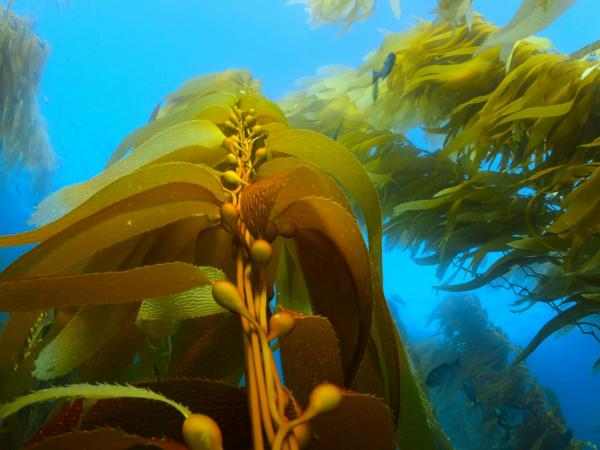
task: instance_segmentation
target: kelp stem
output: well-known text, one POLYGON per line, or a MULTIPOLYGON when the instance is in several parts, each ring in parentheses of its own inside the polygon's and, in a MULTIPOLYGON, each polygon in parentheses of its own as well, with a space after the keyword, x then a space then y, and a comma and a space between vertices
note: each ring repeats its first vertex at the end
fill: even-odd
MULTIPOLYGON (((237 246, 236 261, 236 284, 248 313, 248 317, 240 317, 244 333, 244 347, 249 411, 251 420, 254 450, 265 450, 265 436, 271 449, 278 435, 279 439, 278 449, 298 450, 299 446, 296 437, 293 433, 289 434, 290 423, 285 414, 285 395, 274 356, 267 337, 268 331, 267 310, 268 306, 265 269, 253 263, 250 249, 258 237, 252 235, 242 216, 238 215, 238 223, 231 231, 237 246), (282 436, 281 430, 287 430, 282 436)), ((229 138, 234 145, 230 146, 229 150, 236 158, 231 158, 235 164, 235 176, 224 177, 224 186, 230 193, 231 203, 239 208, 245 187, 252 182, 251 175, 254 171, 252 150, 257 139, 255 131, 248 131, 252 121, 247 119, 253 111, 242 113, 238 110, 239 116, 230 125, 235 123, 236 133, 229 138), (232 180, 237 180, 238 184, 227 188, 232 180)))

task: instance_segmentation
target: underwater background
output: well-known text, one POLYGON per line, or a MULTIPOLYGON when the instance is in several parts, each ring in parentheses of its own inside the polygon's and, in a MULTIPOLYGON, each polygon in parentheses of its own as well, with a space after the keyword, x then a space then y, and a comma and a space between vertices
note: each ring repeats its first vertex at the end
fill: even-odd
MULTIPOLYGON (((361 64, 363 56, 380 45, 383 30, 402 31, 418 23, 419 18, 430 19, 435 0, 403 0, 401 19, 394 19, 387 3, 381 1, 374 16, 362 23, 356 23, 345 35, 331 25, 312 30, 306 23, 306 14, 301 6, 274 0, 239 1, 162 0, 16 0, 12 6, 15 13, 32 16, 34 32, 50 44, 51 52, 42 75, 39 98, 51 143, 58 157, 58 168, 42 192, 30 187, 26 172, 0 187, 0 235, 27 229, 26 221, 38 200, 46 193, 89 178, 101 171, 112 152, 125 135, 146 122, 156 103, 186 80, 199 75, 234 68, 248 68, 259 81, 266 96, 276 99, 288 92, 300 77, 313 75, 320 66, 339 64, 355 67, 361 64)), ((599 356, 600 346, 593 338, 573 328, 545 341, 527 360, 527 365, 538 384, 556 393, 567 426, 574 430, 574 438, 600 444, 600 374, 592 373, 591 367, 599 356)), ((389 248, 384 255, 384 276, 385 290, 393 311, 413 342, 422 342, 437 334, 437 323, 428 321, 429 314, 447 294, 436 292, 435 268, 415 265, 406 252, 389 248)), ((513 344, 524 347, 544 323, 555 314, 545 305, 539 304, 520 314, 511 312, 512 293, 503 289, 484 288, 476 292, 491 321, 505 332, 513 344)), ((600 25, 600 0, 579 0, 571 9, 538 35, 550 38, 560 53, 570 53, 597 39, 600 25)), ((502 26, 508 21, 518 6, 518 0, 478 2, 476 8, 489 21, 502 26)), ((0 266, 4 267, 16 257, 22 249, 1 249, 0 266)), ((418 129, 408 136, 425 149, 428 144, 418 129)))

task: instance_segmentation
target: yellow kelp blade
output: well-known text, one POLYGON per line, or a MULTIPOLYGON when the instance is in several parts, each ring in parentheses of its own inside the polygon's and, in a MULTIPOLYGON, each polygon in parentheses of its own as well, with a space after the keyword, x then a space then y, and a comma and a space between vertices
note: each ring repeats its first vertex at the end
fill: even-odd
POLYGON ((196 162, 202 162, 210 166, 215 164, 227 154, 221 145, 225 136, 213 122, 194 120, 178 124, 150 138, 132 152, 128 157, 117 162, 95 177, 83 183, 61 189, 41 202, 31 218, 31 223, 38 226, 52 221, 81 204, 101 189, 118 179, 138 169, 153 163, 180 159, 177 155, 186 150, 192 149, 197 153, 196 162))
POLYGON ((494 33, 486 40, 485 45, 490 46, 503 46, 503 56, 506 58, 516 42, 527 37, 531 36, 545 28, 575 4, 576 0, 522 0, 519 8, 509 23, 504 27, 494 33))
POLYGON ((129 150, 137 148, 153 136, 174 126, 192 120, 204 120, 216 123, 222 123, 227 119, 236 99, 235 95, 228 92, 217 92, 206 96, 194 99, 182 109, 151 121, 147 124, 128 135, 117 147, 114 151, 109 160, 108 166, 112 165, 123 158, 129 150))
POLYGON ((223 190, 218 179, 218 173, 207 166, 185 162, 167 162, 141 168, 116 180, 98 191, 80 205, 55 221, 36 229, 14 235, 0 236, 0 247, 23 245, 46 240, 78 222, 125 199, 153 189, 175 183, 190 184, 203 188, 213 196, 215 203, 223 201, 223 190))
MULTIPOLYGON (((138 304, 100 305, 84 305, 59 333, 40 353, 35 363, 34 376, 39 379, 47 380, 64 375, 88 359, 118 333, 129 318, 137 313, 137 322, 171 321, 227 312, 214 301, 210 285, 205 285, 184 292, 160 298, 144 300, 138 308, 138 304)), ((225 275, 217 269, 204 267, 197 268, 212 280, 224 279, 225 275)))
MULTIPOLYGON (((94 216, 89 220, 75 224, 63 232, 39 245, 19 258, 0 275, 4 279, 29 276, 42 276, 60 274, 77 263, 101 251, 135 236, 166 226, 190 217, 218 213, 218 208, 215 204, 200 200, 180 200, 176 197, 169 202, 160 202, 142 205, 125 205, 124 211, 117 210, 117 214, 109 214, 107 210, 104 217, 94 216)), ((185 198, 194 199, 194 188, 184 185, 175 185, 176 190, 167 190, 160 193, 185 198)), ((114 210, 122 205, 116 204, 114 210)), ((200 191, 201 196, 205 193, 200 191)))
POLYGON ((31 311, 78 306, 86 304, 107 304, 139 301, 143 299, 168 296, 210 283, 210 279, 197 267, 188 263, 175 262, 146 266, 125 271, 94 273, 78 275, 37 278, 0 282, 0 311, 31 311))

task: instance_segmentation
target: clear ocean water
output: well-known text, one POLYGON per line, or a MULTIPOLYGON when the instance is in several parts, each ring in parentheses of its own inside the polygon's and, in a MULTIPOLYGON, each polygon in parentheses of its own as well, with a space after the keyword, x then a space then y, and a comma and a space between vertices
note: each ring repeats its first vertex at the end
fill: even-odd
MULTIPOLYGON (((334 26, 310 29, 304 9, 297 5, 287 6, 283 0, 15 0, 13 8, 16 12, 33 16, 35 32, 48 42, 52 49, 43 74, 39 96, 52 144, 59 158, 59 167, 51 182, 52 190, 87 179, 100 171, 115 147, 126 134, 143 124, 158 101, 186 80, 201 74, 233 68, 249 68, 263 83, 264 94, 276 99, 288 92, 298 78, 311 75, 321 66, 335 64, 358 66, 364 56, 380 44, 383 30, 399 31, 430 17, 435 0, 402 0, 402 17, 396 21, 386 2, 380 2, 376 14, 363 23, 356 23, 349 32, 341 36, 334 26)), ((600 355, 599 343, 575 329, 546 341, 526 362, 539 384, 556 391, 567 425, 574 430, 574 438, 600 443, 600 374, 592 375, 591 367, 600 355)), ((432 288, 437 282, 433 268, 415 265, 401 250, 387 250, 384 259, 385 290, 411 337, 431 336, 437 330, 425 318, 443 296, 432 288)), ((520 314, 511 313, 510 304, 513 299, 508 291, 486 288, 478 294, 492 321, 504 330, 514 344, 523 346, 553 314, 550 308, 540 305, 520 314)), ((540 35, 551 39, 559 51, 569 53, 597 39, 600 26, 600 0, 578 0, 576 5, 540 35)), ((0 186, 0 234, 22 231, 38 197, 29 193, 26 179, 19 179, 13 184, 0 186)), ((475 7, 487 19, 499 25, 505 24, 517 8, 518 0, 478 0, 475 7)), ((0 253, 0 266, 6 266, 22 249, 3 249, 0 253)), ((423 145, 419 131, 415 130, 411 137, 423 145)))

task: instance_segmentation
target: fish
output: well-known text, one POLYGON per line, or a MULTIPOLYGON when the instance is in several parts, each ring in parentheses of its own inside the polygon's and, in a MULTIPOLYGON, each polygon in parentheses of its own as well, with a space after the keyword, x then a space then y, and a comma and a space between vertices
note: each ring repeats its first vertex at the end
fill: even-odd
POLYGON ((461 388, 465 393, 465 394, 470 401, 471 401, 474 406, 477 406, 481 404, 477 401, 476 394, 476 388, 473 382, 469 379, 463 379, 461 388))
POLYGON ((443 363, 437 366, 430 371, 426 379, 426 385, 429 387, 434 387, 442 385, 446 383, 451 380, 454 375, 456 369, 459 368, 459 358, 458 356, 453 364, 443 363))
POLYGON ((571 429, 567 429, 552 446, 552 450, 562 450, 568 447, 569 443, 570 443, 573 436, 573 430, 571 429))
POLYGON ((373 101, 376 101, 378 97, 378 86, 379 80, 384 80, 391 72, 394 66, 396 59, 396 55, 394 52, 390 52, 387 56, 384 62, 382 67, 379 71, 375 70, 372 71, 373 101))
POLYGON ((401 305, 406 305, 407 303, 403 298, 396 294, 392 294, 390 297, 390 301, 401 305))
POLYGON ((498 425, 506 430, 510 431, 523 425, 528 410, 514 405, 506 404, 499 408, 495 408, 495 411, 498 418, 498 425))

